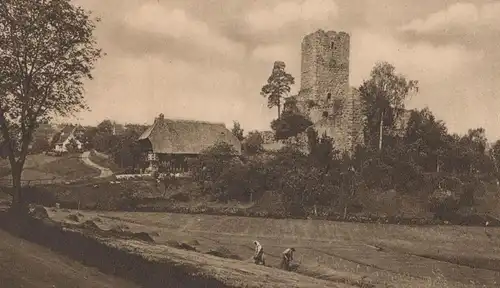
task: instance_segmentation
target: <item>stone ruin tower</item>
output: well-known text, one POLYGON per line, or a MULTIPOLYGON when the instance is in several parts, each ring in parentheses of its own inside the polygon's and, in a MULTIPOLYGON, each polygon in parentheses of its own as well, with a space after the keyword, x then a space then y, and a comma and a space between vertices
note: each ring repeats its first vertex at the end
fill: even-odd
POLYGON ((356 89, 350 87, 349 78, 350 34, 343 32, 327 31, 319 30, 304 37, 302 44, 301 79, 301 88, 297 98, 300 111, 309 117, 314 124, 308 129, 315 129, 319 136, 326 135, 333 138, 337 149, 347 152, 352 152, 356 146, 364 144, 362 110, 359 93, 356 89))

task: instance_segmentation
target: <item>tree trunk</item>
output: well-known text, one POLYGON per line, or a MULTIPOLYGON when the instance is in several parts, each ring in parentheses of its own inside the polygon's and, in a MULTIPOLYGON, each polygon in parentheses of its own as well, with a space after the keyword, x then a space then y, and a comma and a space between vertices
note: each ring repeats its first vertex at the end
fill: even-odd
POLYGON ((277 104, 278 112, 278 119, 282 118, 281 117, 281 102, 278 98, 278 106, 277 104))
POLYGON ((383 139, 383 130, 384 120, 385 112, 384 110, 381 114, 380 124, 379 129, 379 151, 383 150, 382 149, 383 139))
POLYGON ((12 200, 11 211, 17 214, 23 214, 28 211, 27 210, 27 206, 25 202, 24 201, 21 181, 22 169, 21 165, 17 164, 13 164, 15 165, 11 165, 12 169, 11 173, 13 178, 12 179, 13 189, 12 200))
POLYGON ((436 172, 438 172, 439 174, 440 170, 439 157, 439 155, 437 155, 436 160, 436 172))

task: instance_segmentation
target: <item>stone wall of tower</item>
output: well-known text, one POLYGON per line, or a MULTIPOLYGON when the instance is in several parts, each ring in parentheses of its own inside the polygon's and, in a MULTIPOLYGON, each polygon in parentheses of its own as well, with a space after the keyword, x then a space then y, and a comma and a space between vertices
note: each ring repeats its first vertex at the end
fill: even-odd
POLYGON ((305 115, 307 115, 314 124, 311 128, 316 130, 320 137, 324 134, 334 139, 336 148, 343 152, 352 153, 357 145, 364 145, 364 126, 363 111, 359 91, 350 87, 349 82, 349 69, 350 35, 344 32, 319 30, 304 37, 302 44, 301 88, 297 98, 299 110, 305 115))
MULTIPOLYGON (((335 99, 344 100, 349 91, 349 62, 350 40, 350 35, 344 32, 327 31, 319 30, 304 37, 302 44, 301 79, 301 89, 298 96, 299 101, 311 103, 315 103, 315 110, 320 110, 327 111, 329 115, 335 111, 332 111, 335 99)), ((313 122, 319 120, 317 115, 323 115, 323 112, 310 114, 313 122)), ((308 113, 309 111, 303 111, 308 113)))

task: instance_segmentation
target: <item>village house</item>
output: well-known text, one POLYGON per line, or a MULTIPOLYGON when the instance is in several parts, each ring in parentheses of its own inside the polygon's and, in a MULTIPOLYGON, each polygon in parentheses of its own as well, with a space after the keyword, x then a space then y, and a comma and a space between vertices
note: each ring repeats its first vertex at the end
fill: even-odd
POLYGON ((155 120, 153 125, 148 128, 138 139, 141 148, 147 155, 147 160, 149 163, 148 171, 185 172, 189 171, 188 159, 197 157, 203 150, 221 142, 224 142, 233 146, 237 154, 241 154, 241 143, 226 127, 223 123, 214 123, 191 120, 165 119, 162 113, 155 120))
POLYGON ((81 142, 77 139, 76 135, 76 131, 78 127, 79 126, 71 125, 66 125, 60 132, 58 139, 55 142, 54 151, 59 153, 63 153, 68 152, 68 145, 71 141, 75 141, 77 145, 78 150, 81 150, 83 146, 81 142))

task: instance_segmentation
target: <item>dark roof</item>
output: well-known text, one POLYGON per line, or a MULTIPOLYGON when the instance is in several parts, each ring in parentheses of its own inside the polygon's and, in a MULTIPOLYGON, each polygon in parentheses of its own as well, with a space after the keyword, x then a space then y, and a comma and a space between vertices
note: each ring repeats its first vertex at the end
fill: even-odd
POLYGON ((70 125, 66 125, 63 129, 59 131, 60 133, 59 140, 58 138, 57 144, 59 144, 64 143, 77 127, 78 126, 70 125))
POLYGON ((152 126, 151 126, 139 137, 138 141, 147 139, 151 142, 152 148, 154 153, 169 154, 199 154, 203 150, 215 144, 219 141, 225 142, 232 145, 238 153, 241 153, 241 142, 221 123, 214 123, 190 120, 178 120, 157 118, 152 126))

